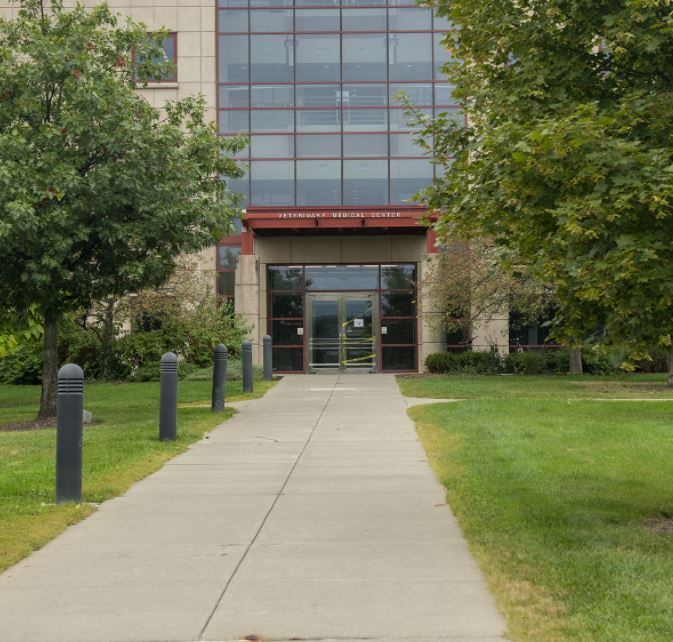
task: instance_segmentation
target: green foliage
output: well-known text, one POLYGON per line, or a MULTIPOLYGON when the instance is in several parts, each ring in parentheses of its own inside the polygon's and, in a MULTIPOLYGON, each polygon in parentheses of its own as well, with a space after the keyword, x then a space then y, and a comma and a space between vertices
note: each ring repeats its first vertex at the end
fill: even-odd
MULTIPOLYGON (((228 359, 227 368, 227 380, 234 381, 238 381, 242 380, 242 363, 239 358, 228 359)), ((189 381, 212 381, 213 373, 212 366, 197 369, 185 376, 185 379, 189 381)), ((262 379, 263 375, 263 367, 259 366, 253 365, 253 379, 262 379)))
MULTIPOLYGON (((525 375, 559 375, 568 373, 569 363, 569 353, 567 349, 547 349, 543 350, 529 350, 518 352, 512 352, 502 358, 497 352, 454 352, 434 353, 427 356, 425 363, 430 373, 443 374, 459 373, 470 374, 499 374, 503 373, 525 375)), ((587 349, 582 352, 583 371, 588 374, 603 375, 616 374, 619 370, 616 358, 587 349)))
POLYGON ((525 263, 542 283, 551 285, 559 304, 556 326, 560 337, 573 345, 602 327, 598 342, 627 345, 632 353, 644 352, 673 330, 673 120, 673 75, 669 72, 673 46, 673 22, 668 0, 638 0, 614 3, 558 0, 529 2, 477 0, 436 0, 437 11, 460 26, 444 39, 455 60, 444 68, 468 117, 468 128, 454 125, 451 118, 439 117, 423 134, 433 136, 436 162, 450 170, 421 196, 430 207, 441 211, 439 231, 444 238, 490 238, 525 263))
POLYGON ((465 351, 463 352, 452 352, 434 353, 427 356, 425 361, 425 365, 431 373, 459 373, 482 374, 494 374, 500 372, 502 367, 501 358, 497 352, 481 352, 465 351))
POLYGON ((43 329, 41 321, 37 312, 37 306, 33 305, 20 314, 13 310, 7 309, 0 311, 0 359, 15 349, 21 344, 25 342, 34 341, 42 337, 43 329))
POLYGON ((0 383, 5 384, 16 384, 21 385, 36 384, 40 383, 43 365, 41 344, 34 342, 27 342, 21 344, 9 353, 0 359, 0 383))
POLYGON ((208 247, 229 230, 231 218, 238 212, 239 199, 227 190, 226 179, 243 175, 233 157, 245 143, 239 138, 219 137, 215 123, 206 121, 203 95, 166 103, 161 111, 140 96, 135 87, 150 77, 161 77, 167 70, 160 46, 162 32, 148 38, 146 27, 112 13, 107 5, 63 7, 62 0, 21 0, 18 16, 11 20, 0 19, 0 265, 0 299, 6 307, 21 311, 36 305, 45 325, 45 376, 41 417, 55 413, 56 323, 65 312, 85 309, 111 295, 119 296, 162 284, 173 273, 176 256, 208 247))

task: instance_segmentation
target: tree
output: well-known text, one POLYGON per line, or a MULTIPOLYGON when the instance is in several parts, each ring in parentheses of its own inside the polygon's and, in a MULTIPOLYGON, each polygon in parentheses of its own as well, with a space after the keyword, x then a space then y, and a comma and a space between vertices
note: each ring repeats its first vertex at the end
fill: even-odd
POLYGON ((135 91, 136 85, 167 71, 159 44, 163 34, 148 35, 144 26, 128 20, 124 22, 105 5, 65 10, 61 0, 23 0, 16 20, 0 22, 0 264, 0 301, 18 311, 36 305, 44 323, 44 369, 39 417, 55 414, 57 322, 68 310, 89 309, 93 302, 160 284, 172 273, 175 256, 202 249, 228 230, 228 221, 238 206, 222 177, 238 177, 242 172, 231 158, 242 146, 240 139, 218 139, 215 125, 205 122, 202 96, 166 104, 162 114, 135 91))
POLYGON ((485 239, 473 239, 469 241, 452 241, 440 251, 437 265, 423 284, 441 312, 439 320, 448 333, 459 332, 464 335, 472 336, 475 325, 515 310, 523 322, 535 322, 545 314, 553 300, 553 293, 549 288, 533 279, 508 253, 504 256, 506 250, 485 239), (510 269, 502 268, 505 261, 510 269))
POLYGON ((627 345, 634 356, 643 356, 656 342, 669 342, 673 327, 673 105, 673 14, 667 0, 531 0, 525 1, 437 0, 437 10, 460 27, 444 39, 456 60, 444 68, 469 121, 467 128, 456 127, 448 117, 439 117, 424 132, 433 135, 437 162, 451 170, 422 195, 430 207, 440 210, 440 234, 445 237, 487 237, 520 257, 542 282, 550 284, 559 303, 555 333, 573 347, 592 334, 600 342, 627 345))

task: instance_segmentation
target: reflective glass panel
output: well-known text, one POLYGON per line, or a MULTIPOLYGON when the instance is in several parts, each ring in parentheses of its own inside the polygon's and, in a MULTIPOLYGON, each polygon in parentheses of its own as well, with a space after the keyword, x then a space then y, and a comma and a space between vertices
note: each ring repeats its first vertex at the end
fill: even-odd
POLYGON ((343 80, 376 80, 380 81, 386 79, 386 34, 343 34, 343 80))
POLYGON ((294 163, 290 161, 252 161, 251 166, 251 204, 256 205, 294 205, 294 163))
POLYGON ((235 272, 231 271, 226 272, 222 272, 218 273, 218 294, 222 296, 233 297, 235 292, 235 272))
POLYGON ((431 30, 431 12, 429 9, 415 8, 391 8, 389 11, 389 27, 390 31, 401 31, 431 30))
POLYGON ((297 60, 296 71, 296 77, 298 81, 327 81, 340 79, 340 39, 338 35, 326 35, 296 35, 296 56, 297 60))
POLYGON ((395 371, 415 370, 415 347, 411 346, 407 347, 384 347, 382 350, 382 370, 395 371))
POLYGON ((340 85, 297 85, 296 89, 297 95, 297 107, 338 107, 339 103, 340 85))
POLYGON ((444 36, 442 33, 437 33, 433 34, 434 46, 434 59, 435 63, 434 70, 434 75, 435 79, 443 79, 444 75, 441 70, 442 66, 452 58, 449 52, 444 46, 441 41, 444 36))
POLYGON ((447 31, 453 28, 453 24, 446 18, 438 15, 434 11, 433 20, 433 29, 440 31, 447 31))
POLYGON ((343 141, 344 156, 360 156, 364 157, 381 156, 387 156, 388 152, 387 142, 387 136, 384 134, 344 134, 343 141))
POLYGON ((273 135, 263 136, 257 135, 251 137, 251 153, 252 157, 270 157, 275 158, 290 157, 294 157, 294 138, 290 135, 273 135))
POLYGON ((343 85, 342 98, 342 103, 344 107, 386 106, 387 102, 387 85, 381 84, 349 84, 343 85))
POLYGON ((318 157, 341 156, 341 137, 338 135, 298 135, 296 138, 296 151, 298 157, 318 157))
POLYGON ((282 9, 271 9, 267 10, 261 9, 250 11, 250 26, 252 32, 279 32, 281 33, 293 31, 293 15, 292 10, 282 9))
POLYGON ((284 266, 270 266, 268 269, 268 290, 298 290, 302 288, 302 281, 303 269, 300 267, 284 266))
POLYGON ((381 317, 409 317, 414 316, 415 310, 415 294, 407 292, 382 292, 381 297, 381 317))
POLYGON ((341 129, 340 118, 340 111, 336 110, 324 109, 306 110, 297 110, 297 131, 301 132, 320 131, 338 131, 341 129))
POLYGON ((226 110, 219 112, 219 128, 220 132, 244 132, 249 130, 249 110, 226 110))
POLYGON ((269 131, 292 132, 294 128, 294 112, 291 110, 253 110, 251 113, 251 127, 253 131, 269 131))
POLYGON ((247 175, 242 178, 230 180, 227 180, 227 185, 230 190, 235 193, 241 194, 243 197, 242 206, 244 207, 248 204, 249 200, 249 175, 245 174, 247 175))
POLYGON ((225 269, 234 270, 236 267, 236 260, 241 252, 241 248, 238 246, 218 246, 218 264, 220 269, 225 269))
POLYGON ((400 93, 404 93, 413 104, 419 106, 433 106, 433 89, 431 84, 409 83, 403 84, 390 84, 390 102, 391 106, 398 105, 402 105, 402 102, 395 97, 400 93))
POLYGON ((391 186, 391 203, 400 204, 411 201, 411 198, 421 189, 427 186, 431 183, 433 175, 433 166, 429 160, 390 160, 391 186))
MULTIPOLYGON (((375 6, 384 6, 387 4, 386 0, 342 0, 341 4, 345 7, 355 7, 362 6, 366 7, 375 6)), ((404 0, 405 5, 412 0, 404 0)))
POLYGON ((293 107, 294 103, 294 94, 292 86, 284 85, 262 85, 251 87, 251 107, 266 107, 289 108, 293 107))
POLYGON ((381 326, 386 328, 386 332, 381 335, 383 344, 411 344, 415 343, 415 327, 416 323, 414 319, 391 319, 383 322, 381 326))
POLYGON ((344 160, 344 182, 343 197, 344 205, 373 205, 387 203, 388 199, 388 162, 384 160, 366 160, 344 160))
POLYGON ((378 288, 378 266, 334 265, 332 266, 306 266, 306 288, 312 290, 372 290, 378 288))
MULTIPOLYGON (((421 128, 423 123, 419 124, 415 119, 415 115, 408 116, 404 108, 391 108, 389 112, 390 122, 390 131, 396 131, 413 130, 421 128)), ((421 108, 414 111, 424 118, 428 119, 432 117, 433 109, 421 108)))
POLYGON ((447 121, 452 121, 460 126, 465 126, 465 118, 464 114, 461 110, 457 108, 439 107, 434 110, 435 114, 435 117, 439 117, 443 118, 447 121))
POLYGON ((341 163, 337 160, 315 160, 311 161, 297 161, 297 205, 337 205, 341 203, 341 163))
POLYGON ((456 103, 456 99, 452 96, 454 89, 455 91, 455 86, 446 84, 435 84, 435 105, 447 105, 456 103))
POLYGON ((270 334, 273 344, 282 345, 303 345, 303 336, 298 333, 298 329, 303 327, 303 320, 292 321, 284 320, 272 320, 270 323, 270 334))
POLYGON ((252 35, 251 40, 251 82, 271 82, 293 81, 294 62, 293 41, 292 36, 272 35, 252 35))
POLYGON ((274 347, 272 350, 272 356, 273 370, 280 372, 300 372, 304 370, 303 361, 303 348, 278 348, 274 347))
POLYGON ((247 7, 248 3, 248 0, 217 0, 217 7, 229 7, 233 6, 238 7, 247 7))
POLYGON ((334 9, 307 9, 305 10, 296 10, 295 15, 295 31, 300 32, 325 31, 339 31, 339 11, 334 9))
POLYGON ((364 108, 360 109, 343 109, 343 129, 350 132, 357 131, 385 131, 387 128, 387 117, 388 113, 386 109, 379 109, 364 108))
POLYGON ((395 33, 389 35, 389 68, 390 80, 422 80, 432 77, 432 43, 430 34, 418 33, 395 33))
POLYGON ((219 36, 218 40, 219 44, 218 50, 219 62, 219 78, 220 82, 248 82, 249 63, 248 56, 248 36, 219 36))
POLYGON ((391 157, 404 156, 423 156, 426 151, 415 143, 416 134, 411 133, 405 134, 390 134, 390 153, 391 157))
MULTIPOLYGON (((250 0, 250 7, 276 7, 293 6, 293 1, 291 0, 250 0)), ((235 2, 237 0, 231 0, 235 2)))
POLYGON ((248 11, 246 10, 227 9, 218 11, 218 30, 221 32, 248 32, 248 11))
POLYGON ((386 31, 386 13, 385 9, 371 9, 366 8, 362 9, 342 9, 342 31, 386 31))
POLYGON ((270 317, 290 318, 295 317, 303 318, 303 295, 299 294, 272 294, 270 297, 270 317))
POLYGON ((223 87, 220 87, 220 108, 247 108, 249 105, 249 88, 246 86, 227 86, 223 87))
POLYGON ((381 266, 381 289, 412 289, 415 287, 416 273, 416 267, 412 264, 401 264, 397 265, 385 265, 381 266))

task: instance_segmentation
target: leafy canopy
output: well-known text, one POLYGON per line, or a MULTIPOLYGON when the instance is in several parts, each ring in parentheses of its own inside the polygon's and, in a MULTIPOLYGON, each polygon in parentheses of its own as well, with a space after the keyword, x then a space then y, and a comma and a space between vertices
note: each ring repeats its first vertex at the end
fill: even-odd
POLYGON ((567 340, 577 341, 602 327, 605 341, 629 343, 635 351, 673 331, 673 27, 673 5, 667 0, 437 0, 435 6, 458 27, 444 39, 455 59, 444 68, 468 117, 468 128, 456 127, 448 116, 439 118, 423 133, 433 135, 437 162, 452 170, 422 195, 431 207, 441 210, 440 231, 444 237, 489 237, 531 267, 538 279, 554 288, 559 304, 558 327, 567 340))
POLYGON ((242 146, 240 139, 219 139, 214 124, 205 122, 205 105, 201 96, 168 103, 161 113, 135 91, 139 83, 167 72, 159 45, 163 33, 149 37, 144 26, 114 15, 107 6, 64 8, 61 1, 23 0, 16 20, 0 20, 0 265, 0 301, 19 311, 37 305, 41 314, 57 317, 67 310, 86 307, 108 295, 119 295, 160 284, 172 273, 175 256, 204 248, 227 231, 238 204, 222 177, 238 177, 242 172, 231 158, 242 146))

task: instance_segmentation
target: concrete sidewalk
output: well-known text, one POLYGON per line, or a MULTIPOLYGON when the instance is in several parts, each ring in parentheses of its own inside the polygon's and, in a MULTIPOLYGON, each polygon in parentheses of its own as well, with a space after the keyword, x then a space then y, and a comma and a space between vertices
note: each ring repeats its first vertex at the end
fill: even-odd
POLYGON ((262 399, 246 405, 239 414, 121 497, 105 503, 96 514, 75 526, 0 577, 0 641, 96 642, 227 640, 398 640, 496 642, 506 630, 444 499, 444 491, 433 476, 393 376, 322 376, 288 376, 262 399))

